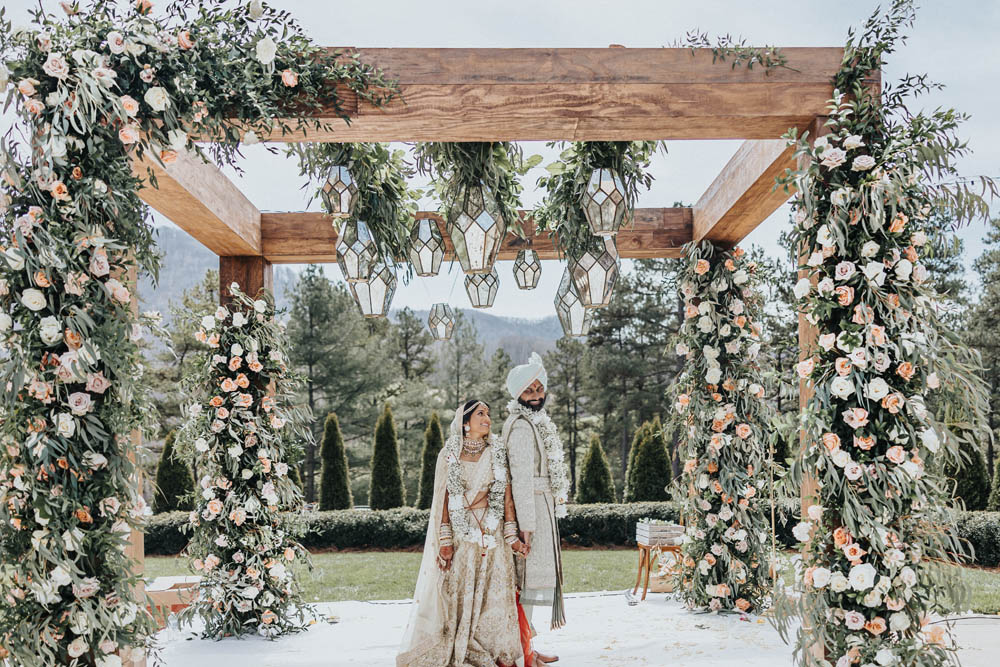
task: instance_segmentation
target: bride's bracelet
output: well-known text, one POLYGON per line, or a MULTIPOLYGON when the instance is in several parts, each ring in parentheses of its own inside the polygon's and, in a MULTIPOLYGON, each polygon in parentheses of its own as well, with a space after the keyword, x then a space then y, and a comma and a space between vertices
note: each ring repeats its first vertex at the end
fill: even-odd
POLYGON ((452 546, 453 542, 453 530, 451 524, 447 523, 442 523, 439 527, 439 543, 441 547, 452 546))
POLYGON ((503 534, 505 542, 510 545, 515 543, 518 539, 517 522, 504 522, 503 534))

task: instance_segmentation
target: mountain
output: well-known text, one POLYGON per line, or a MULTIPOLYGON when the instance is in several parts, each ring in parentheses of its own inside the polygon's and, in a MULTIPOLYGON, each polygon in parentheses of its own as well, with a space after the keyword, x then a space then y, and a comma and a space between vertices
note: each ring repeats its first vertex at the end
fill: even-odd
MULTIPOLYGON (((158 285, 154 289, 151 279, 147 276, 140 278, 139 293, 142 310, 155 310, 167 315, 169 301, 178 300, 183 292, 202 280, 207 270, 218 267, 218 258, 184 231, 171 226, 163 226, 156 229, 156 240, 162 259, 158 285)), ((475 323, 480 340, 488 358, 501 346, 518 363, 523 362, 533 350, 542 354, 551 349, 562 335, 560 324, 554 315, 538 320, 530 320, 497 316, 480 310, 464 309, 463 314, 475 323)), ((296 279, 296 271, 284 265, 274 268, 275 291, 278 309, 288 307, 287 292, 296 279)), ((425 322, 429 313, 425 311, 414 311, 425 322)))

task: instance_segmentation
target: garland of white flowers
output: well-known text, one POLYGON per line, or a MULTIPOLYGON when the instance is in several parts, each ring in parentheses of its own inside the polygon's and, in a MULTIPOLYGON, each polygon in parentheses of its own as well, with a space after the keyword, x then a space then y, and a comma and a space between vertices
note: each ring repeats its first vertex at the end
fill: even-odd
POLYGON ((757 358, 761 347, 757 321, 762 306, 755 266, 741 249, 725 250, 705 241, 684 245, 680 288, 685 304, 685 315, 676 346, 677 354, 686 358, 684 373, 673 388, 674 426, 681 435, 681 455, 685 462, 675 495, 682 499, 682 513, 686 528, 678 573, 679 593, 689 607, 760 613, 769 601, 770 585, 767 567, 770 549, 766 541, 770 528, 764 490, 768 480, 764 446, 769 413, 757 358))
MULTIPOLYGON (((818 337, 798 366, 798 375, 816 389, 802 418, 804 449, 788 473, 791 481, 813 484, 805 514, 793 533, 803 546, 798 598, 776 594, 776 624, 784 637, 797 625, 796 652, 800 665, 938 666, 956 663, 946 625, 927 625, 929 615, 965 608, 959 568, 965 549, 957 537, 946 484, 940 472, 944 458, 958 462, 960 434, 949 432, 927 407, 927 393, 945 384, 962 396, 971 423, 984 424, 988 396, 969 351, 936 319, 934 294, 926 286, 928 271, 920 260, 935 219, 962 222, 988 213, 988 207, 970 180, 958 178, 953 161, 966 147, 955 135, 961 116, 948 108, 917 115, 904 107, 905 97, 928 89, 923 77, 914 77, 882 94, 869 89, 868 72, 879 68, 915 15, 911 1, 896 0, 884 16, 877 11, 860 35, 849 40, 823 137, 788 135, 802 168, 781 180, 797 189, 794 241, 801 252, 801 277, 794 291, 803 314, 818 329, 818 337), (930 216, 935 209, 948 211, 948 215, 930 216)), ((995 184, 985 179, 981 184, 995 192, 995 184)))
POLYGON ((525 407, 515 400, 511 400, 507 406, 508 412, 513 415, 519 415, 525 418, 537 428, 542 438, 542 444, 546 453, 549 482, 554 500, 556 518, 563 518, 567 516, 567 506, 570 487, 568 468, 565 462, 564 448, 556 426, 544 409, 535 411, 525 407))
POLYGON ((488 494, 488 505, 483 524, 488 532, 482 532, 479 527, 469 520, 468 511, 465 506, 465 497, 468 489, 460 459, 463 441, 462 436, 452 435, 445 445, 446 450, 447 472, 446 487, 449 494, 448 510, 454 536, 460 540, 477 543, 487 549, 493 549, 497 544, 494 532, 504 517, 506 491, 508 474, 506 450, 501 444, 489 438, 494 478, 488 494))
POLYGON ((199 615, 205 622, 204 637, 220 638, 253 632, 271 638, 306 628, 306 607, 290 565, 309 559, 303 547, 294 540, 288 518, 280 513, 300 506, 301 492, 288 476, 291 443, 309 435, 304 412, 290 404, 299 382, 288 373, 283 328, 276 322, 269 294, 254 300, 242 293, 234 282, 229 289, 235 300, 229 308, 220 306, 215 313, 202 316, 195 338, 206 345, 203 364, 184 381, 197 400, 188 409, 189 419, 178 434, 178 451, 184 456, 194 456, 201 478, 189 524, 193 536, 186 550, 194 571, 201 576, 197 601, 183 612, 182 622, 199 615))

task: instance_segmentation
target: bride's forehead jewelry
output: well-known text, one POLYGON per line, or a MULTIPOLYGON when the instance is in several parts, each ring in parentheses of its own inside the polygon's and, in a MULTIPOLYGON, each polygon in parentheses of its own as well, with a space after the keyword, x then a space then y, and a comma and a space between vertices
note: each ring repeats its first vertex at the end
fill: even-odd
POLYGON ((486 404, 480 401, 467 408, 464 412, 464 416, 467 416, 473 413, 480 406, 485 406, 486 404))

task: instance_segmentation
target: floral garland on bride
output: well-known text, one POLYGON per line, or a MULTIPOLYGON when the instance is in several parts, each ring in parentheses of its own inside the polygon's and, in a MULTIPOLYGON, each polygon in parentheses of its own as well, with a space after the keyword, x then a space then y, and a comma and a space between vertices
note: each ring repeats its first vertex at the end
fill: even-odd
POLYGON ((488 508, 482 525, 488 532, 484 534, 478 525, 474 527, 469 519, 464 502, 468 486, 464 478, 460 459, 463 437, 453 434, 446 443, 447 480, 446 485, 449 495, 448 509, 454 536, 461 540, 478 544, 487 549, 493 549, 497 543, 493 533, 503 519, 505 495, 507 485, 508 471, 506 461, 506 448, 497 442, 489 439, 494 477, 488 496, 488 508))
POLYGON ((534 411, 522 405, 515 400, 511 400, 506 407, 511 415, 519 415, 524 417, 533 424, 542 436, 542 443, 546 452, 549 481, 555 503, 555 515, 559 518, 567 517, 567 505, 570 486, 567 466, 564 459, 564 448, 556 427, 544 409, 534 411))

